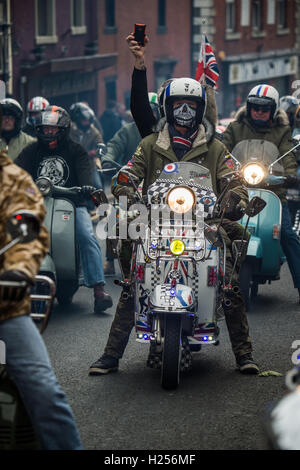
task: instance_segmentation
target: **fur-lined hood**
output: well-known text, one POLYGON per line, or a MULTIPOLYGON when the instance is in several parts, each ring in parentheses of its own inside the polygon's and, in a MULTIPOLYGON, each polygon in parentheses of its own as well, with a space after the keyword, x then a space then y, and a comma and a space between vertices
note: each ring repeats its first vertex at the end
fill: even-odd
MULTIPOLYGON (((215 96, 215 91, 212 87, 208 85, 204 85, 205 90, 207 97, 207 102, 206 111, 203 119, 203 123, 205 130, 206 141, 209 142, 213 138, 215 134, 215 130, 217 123, 217 108, 215 96)), ((161 118, 153 128, 153 132, 160 132, 164 129, 166 122, 166 117, 161 118)))
MULTIPOLYGON (((289 122, 288 117, 285 111, 280 108, 279 108, 276 116, 271 125, 272 127, 283 126, 289 126, 289 122)), ((235 116, 236 121, 241 122, 246 118, 247 118, 247 112, 246 105, 242 106, 237 112, 235 116)))

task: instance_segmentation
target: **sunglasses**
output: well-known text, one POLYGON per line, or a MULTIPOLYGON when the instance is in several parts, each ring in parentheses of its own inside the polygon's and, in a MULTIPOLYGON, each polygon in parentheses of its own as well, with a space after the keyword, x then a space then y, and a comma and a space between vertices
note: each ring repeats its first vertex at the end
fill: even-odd
POLYGON ((262 105, 252 104, 251 107, 254 111, 258 112, 260 111, 264 113, 271 111, 271 107, 267 105, 263 105, 262 107, 262 105))

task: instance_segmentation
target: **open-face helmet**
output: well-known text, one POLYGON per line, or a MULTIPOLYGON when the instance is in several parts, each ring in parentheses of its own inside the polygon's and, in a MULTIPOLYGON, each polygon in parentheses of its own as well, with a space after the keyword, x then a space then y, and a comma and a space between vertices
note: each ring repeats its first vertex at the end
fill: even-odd
POLYGON ((189 78, 180 78, 176 79, 173 79, 167 86, 164 93, 164 112, 168 123, 177 125, 188 128, 192 128, 198 126, 202 121, 205 114, 207 100, 204 87, 196 80, 189 78), (195 102, 197 105, 195 112, 191 113, 190 107, 185 106, 181 113, 180 111, 180 116, 176 116, 176 110, 173 110, 173 103, 178 100, 182 100, 183 99, 187 99, 195 102))
MULTIPOLYGON (((8 134, 10 134, 10 137, 16 135, 20 132, 22 123, 23 113, 23 109, 19 102, 14 99, 10 98, 6 98, 0 101, 0 102, 2 110, 2 116, 13 116, 15 119, 15 125, 13 131, 10 131, 6 132, 8 134)), ((1 131, 4 133, 6 131, 1 131)))
POLYGON ((270 109, 271 112, 270 117, 272 121, 276 116, 279 108, 279 95, 277 90, 272 86, 265 84, 260 84, 251 89, 248 95, 246 103, 248 117, 250 117, 250 111, 251 107, 259 106, 266 109, 266 110, 270 109))
POLYGON ((37 97, 34 97, 28 102, 27 107, 27 112, 26 123, 32 126, 35 126, 36 118, 39 113, 45 111, 45 110, 49 105, 49 104, 48 100, 43 97, 39 96, 35 96, 37 97))

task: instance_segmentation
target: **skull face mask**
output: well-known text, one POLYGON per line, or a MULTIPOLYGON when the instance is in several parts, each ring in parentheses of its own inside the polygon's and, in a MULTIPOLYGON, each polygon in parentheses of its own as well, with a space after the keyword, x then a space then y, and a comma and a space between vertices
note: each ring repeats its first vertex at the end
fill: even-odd
POLYGON ((183 127, 190 128, 194 127, 194 126, 196 122, 196 110, 186 103, 183 103, 177 107, 173 110, 174 122, 174 124, 183 127))

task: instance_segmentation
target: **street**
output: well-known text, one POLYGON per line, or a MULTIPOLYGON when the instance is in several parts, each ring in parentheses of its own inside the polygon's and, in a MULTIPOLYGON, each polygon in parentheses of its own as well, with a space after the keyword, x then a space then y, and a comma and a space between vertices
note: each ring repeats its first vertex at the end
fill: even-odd
POLYGON ((121 289, 113 284, 113 278, 107 278, 107 291, 114 297, 114 307, 101 316, 93 314, 93 291, 82 286, 74 297, 72 306, 63 311, 56 303, 44 337, 55 372, 73 410, 85 450, 114 450, 260 450, 269 448, 262 424, 266 406, 282 397, 285 392, 284 374, 292 368, 293 341, 300 340, 298 293, 293 287, 288 267, 284 265, 281 272, 281 279, 269 285, 260 286, 259 295, 248 316, 255 360, 259 363, 261 371, 274 371, 282 373, 283 377, 271 376, 245 376, 235 371, 235 364, 225 323, 221 322, 220 346, 204 346, 201 352, 194 356, 192 371, 182 377, 177 391, 167 392, 160 387, 160 371, 146 368, 148 347, 136 342, 132 333, 118 372, 103 376, 88 376, 88 367, 103 353, 119 294, 121 289))

